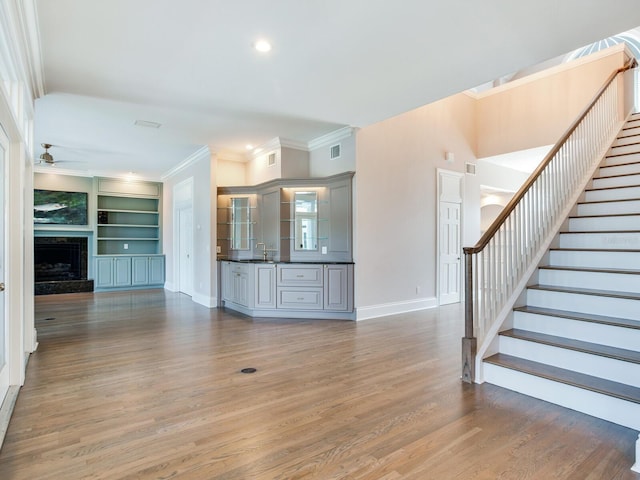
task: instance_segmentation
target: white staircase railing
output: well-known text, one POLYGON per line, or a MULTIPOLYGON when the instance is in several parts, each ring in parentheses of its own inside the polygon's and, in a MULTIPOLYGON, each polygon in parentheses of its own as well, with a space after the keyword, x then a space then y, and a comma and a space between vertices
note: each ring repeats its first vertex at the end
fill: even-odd
POLYGON ((522 282, 539 261, 541 249, 548 244, 550 235, 555 233, 560 216, 590 178, 618 129, 624 114, 622 110, 624 83, 619 77, 637 64, 633 58, 627 65, 613 73, 588 106, 536 169, 475 246, 464 248, 465 260, 465 336, 462 343, 462 380, 473 383, 476 379, 476 364, 477 346, 482 345, 489 332, 504 320, 513 306, 522 282))

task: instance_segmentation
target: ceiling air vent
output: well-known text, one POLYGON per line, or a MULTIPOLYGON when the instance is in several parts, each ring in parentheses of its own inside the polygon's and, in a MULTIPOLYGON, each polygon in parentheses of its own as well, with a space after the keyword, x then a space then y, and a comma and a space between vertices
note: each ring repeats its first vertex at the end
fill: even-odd
POLYGON ((476 173, 476 165, 472 163, 467 162, 466 164, 465 162, 465 169, 467 174, 471 175, 475 175, 476 173))
POLYGON ((341 152, 341 144, 337 144, 330 147, 330 159, 332 160, 340 158, 341 152))
POLYGON ((276 154, 274 153, 270 153, 268 156, 267 166, 274 166, 276 163, 276 154))

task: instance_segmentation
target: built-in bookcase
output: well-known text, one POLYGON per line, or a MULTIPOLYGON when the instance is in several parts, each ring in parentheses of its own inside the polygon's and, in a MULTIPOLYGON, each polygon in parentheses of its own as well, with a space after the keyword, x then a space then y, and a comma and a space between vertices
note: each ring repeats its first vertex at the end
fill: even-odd
POLYGON ((161 253, 160 244, 160 221, 159 198, 138 198, 107 195, 97 195, 97 255, 130 254, 156 254, 161 253))

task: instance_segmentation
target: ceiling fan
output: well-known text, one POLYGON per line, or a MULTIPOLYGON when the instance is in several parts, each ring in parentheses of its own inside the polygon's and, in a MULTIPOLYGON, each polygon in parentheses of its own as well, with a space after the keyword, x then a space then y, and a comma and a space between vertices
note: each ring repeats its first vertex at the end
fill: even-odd
POLYGON ((42 143, 41 145, 45 150, 45 152, 40 155, 40 163, 44 162, 43 161, 47 164, 51 165, 55 165, 55 162, 53 157, 48 151, 48 149, 52 147, 52 145, 47 143, 42 143))

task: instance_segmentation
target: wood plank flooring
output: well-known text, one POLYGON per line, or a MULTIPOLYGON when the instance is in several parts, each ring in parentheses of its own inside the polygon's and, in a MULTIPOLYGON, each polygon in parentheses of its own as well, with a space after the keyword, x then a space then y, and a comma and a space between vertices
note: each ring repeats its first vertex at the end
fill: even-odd
POLYGON ((1 480, 150 479, 367 479, 371 480, 416 479, 639 479, 631 470, 637 432, 490 385, 467 385, 460 381, 460 339, 463 335, 462 306, 456 305, 364 322, 255 319, 197 305, 188 297, 159 290, 131 292, 37 296, 36 305, 39 348, 30 358, 26 382, 19 396, 0 456, 1 480), (256 367, 256 374, 239 373, 244 367, 256 367))

